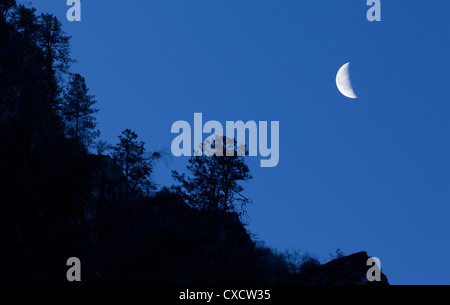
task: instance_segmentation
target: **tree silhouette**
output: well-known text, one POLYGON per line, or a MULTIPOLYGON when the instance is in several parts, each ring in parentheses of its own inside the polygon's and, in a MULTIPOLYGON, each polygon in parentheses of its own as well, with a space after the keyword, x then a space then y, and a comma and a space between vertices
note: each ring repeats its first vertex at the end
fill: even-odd
POLYGON ((2 0, 0 3, 0 22, 4 23, 5 21, 6 23, 6 17, 9 12, 10 12, 11 8, 15 7, 16 5, 16 1, 14 0, 2 0))
POLYGON ((79 74, 74 74, 71 78, 68 88, 64 95, 64 101, 62 107, 62 111, 66 124, 66 132, 69 137, 74 139, 78 142, 82 143, 85 147, 89 147, 93 140, 99 136, 99 132, 96 128, 96 118, 92 115, 99 111, 93 107, 96 102, 93 95, 88 94, 89 89, 87 88, 84 77, 79 74))
MULTIPOLYGON (((41 37, 44 37, 42 21, 40 17, 36 16, 36 10, 22 5, 16 5, 15 1, 1 1, 0 12, 0 70, 0 132, 4 132, 2 136, 2 147, 14 147, 16 151, 4 152, 2 157, 9 159, 9 163, 12 167, 16 163, 20 168, 20 176, 15 176, 21 181, 10 182, 15 185, 21 185, 24 191, 31 191, 28 187, 30 182, 41 169, 35 157, 38 153, 50 157, 56 151, 53 147, 59 143, 64 132, 62 121, 57 111, 60 93, 60 82, 56 77, 52 66, 48 67, 41 37)), ((48 164, 45 169, 50 170, 48 164)))
POLYGON ((48 94, 47 98, 52 107, 57 110, 60 103, 60 94, 62 90, 59 84, 58 78, 61 73, 68 74, 70 65, 73 61, 70 57, 70 37, 63 31, 61 22, 53 15, 44 13, 40 15, 38 20, 40 26, 38 38, 39 45, 43 53, 45 78, 47 87, 46 90, 48 94))
POLYGON ((49 70, 53 70, 65 73, 68 73, 69 66, 73 61, 70 57, 70 37, 63 31, 61 22, 53 15, 44 13, 39 16, 39 20, 41 28, 40 33, 40 42, 46 62, 49 66, 49 70))
POLYGON ((143 141, 138 141, 138 135, 129 129, 125 129, 119 137, 119 143, 114 147, 112 156, 115 161, 121 168, 129 184, 130 189, 133 193, 139 191, 148 195, 149 191, 153 188, 153 186, 149 179, 152 169, 152 163, 155 159, 159 158, 160 154, 156 152, 149 157, 146 157, 145 144, 143 141))
POLYGON ((238 183, 249 181, 252 177, 249 169, 244 161, 244 157, 238 155, 237 153, 243 150, 246 155, 248 153, 243 146, 237 146, 237 141, 226 141, 225 137, 221 138, 217 137, 212 143, 208 143, 205 147, 209 147, 217 152, 223 152, 210 156, 204 155, 191 157, 187 168, 190 172, 192 176, 188 177, 184 174, 180 174, 176 171, 173 171, 173 176, 181 185, 174 187, 176 191, 183 196, 190 205, 201 209, 214 210, 221 210, 227 212, 231 211, 241 213, 245 213, 247 204, 251 203, 251 200, 242 194, 244 187, 238 183), (234 152, 233 157, 229 152, 234 152))

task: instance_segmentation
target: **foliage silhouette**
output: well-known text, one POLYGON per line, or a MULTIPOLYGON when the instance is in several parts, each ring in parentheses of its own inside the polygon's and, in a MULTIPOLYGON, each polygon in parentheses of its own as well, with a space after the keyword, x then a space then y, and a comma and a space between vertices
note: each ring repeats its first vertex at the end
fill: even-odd
POLYGON ((213 153, 210 157, 205 154, 198 156, 192 156, 187 167, 191 174, 190 177, 173 170, 173 176, 180 184, 173 189, 184 198, 188 204, 199 209, 214 210, 220 210, 226 212, 237 212, 241 214, 246 212, 246 205, 252 201, 243 194, 244 187, 239 182, 246 182, 252 179, 248 166, 245 164, 243 155, 248 154, 244 147, 238 147, 237 141, 224 138, 216 138, 214 142, 210 144, 212 149, 222 153, 220 157, 213 153))
POLYGON ((112 156, 114 160, 121 168, 129 184, 131 192, 141 192, 147 196, 154 187, 150 181, 150 175, 153 169, 152 162, 160 157, 160 153, 156 152, 152 153, 149 157, 146 156, 145 145, 144 141, 138 141, 138 135, 129 129, 125 129, 119 137, 119 142, 113 148, 112 156))
POLYGON ((100 131, 96 127, 97 123, 93 114, 97 113, 100 110, 93 108, 96 101, 93 96, 88 94, 89 89, 87 88, 84 77, 79 74, 74 74, 71 78, 67 89, 64 95, 64 101, 62 105, 62 113, 65 119, 66 127, 66 133, 70 139, 71 138, 87 147, 91 146, 95 138, 96 138, 100 135, 100 131))

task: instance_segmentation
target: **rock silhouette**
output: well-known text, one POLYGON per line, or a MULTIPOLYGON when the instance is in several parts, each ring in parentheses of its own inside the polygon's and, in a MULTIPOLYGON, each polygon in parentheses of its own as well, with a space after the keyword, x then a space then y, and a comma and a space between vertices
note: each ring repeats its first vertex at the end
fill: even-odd
POLYGON ((381 281, 368 281, 366 274, 370 267, 366 265, 369 258, 368 254, 364 251, 356 253, 335 259, 314 269, 311 273, 305 276, 301 281, 302 284, 311 285, 389 285, 387 277, 381 272, 381 281))

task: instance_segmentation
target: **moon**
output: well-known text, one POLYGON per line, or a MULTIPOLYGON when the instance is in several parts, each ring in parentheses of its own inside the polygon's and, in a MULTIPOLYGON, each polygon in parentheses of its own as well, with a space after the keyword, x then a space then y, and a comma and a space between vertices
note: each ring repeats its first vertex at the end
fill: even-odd
POLYGON ((349 68, 350 62, 344 64, 339 70, 336 77, 336 84, 339 91, 345 96, 349 98, 355 99, 358 98, 355 93, 353 89, 350 77, 350 73, 349 68))

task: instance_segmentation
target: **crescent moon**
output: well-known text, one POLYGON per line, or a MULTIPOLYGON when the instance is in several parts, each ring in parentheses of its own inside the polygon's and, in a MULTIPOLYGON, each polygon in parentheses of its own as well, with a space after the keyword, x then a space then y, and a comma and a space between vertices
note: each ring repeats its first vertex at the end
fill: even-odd
POLYGON ((355 99, 358 98, 355 93, 353 89, 350 77, 350 73, 349 68, 350 63, 345 63, 339 70, 336 77, 336 84, 339 91, 345 96, 349 98, 355 99))

